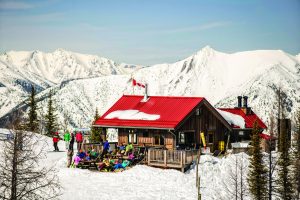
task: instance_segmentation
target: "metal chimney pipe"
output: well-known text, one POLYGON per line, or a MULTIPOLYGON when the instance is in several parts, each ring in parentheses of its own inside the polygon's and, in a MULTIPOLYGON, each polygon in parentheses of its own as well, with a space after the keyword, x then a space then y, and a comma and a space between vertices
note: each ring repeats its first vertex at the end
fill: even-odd
POLYGON ((238 106, 236 107, 241 108, 242 106, 242 96, 238 96, 237 99, 238 97, 238 106))
POLYGON ((243 107, 247 108, 248 106, 248 101, 247 103, 248 97, 249 96, 243 96, 243 101, 244 99, 243 103, 243 107))

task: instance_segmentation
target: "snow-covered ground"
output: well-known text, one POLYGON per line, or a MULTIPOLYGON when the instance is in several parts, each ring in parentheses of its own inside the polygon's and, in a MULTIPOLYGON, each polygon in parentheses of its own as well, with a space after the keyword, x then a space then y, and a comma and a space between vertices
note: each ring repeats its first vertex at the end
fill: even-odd
MULTIPOLYGON (((82 169, 66 168, 66 156, 65 145, 63 141, 59 142, 58 147, 64 152, 53 152, 52 138, 45 138, 47 145, 46 151, 47 159, 41 164, 51 165, 55 166, 63 189, 63 193, 60 199, 65 200, 91 200, 95 199, 108 200, 116 199, 129 200, 136 200, 140 199, 149 200, 159 199, 172 200, 197 200, 197 190, 195 186, 196 170, 194 166, 185 173, 175 170, 154 168, 143 165, 137 165, 123 172, 111 173, 113 172, 99 172, 82 169)), ((202 199, 208 200, 213 199, 231 199, 230 194, 225 185, 231 189, 234 187, 229 181, 231 173, 235 168, 236 157, 240 161, 241 158, 244 166, 248 166, 248 156, 245 154, 238 154, 236 155, 230 155, 225 158, 217 158, 207 155, 201 157, 199 168, 201 180, 201 191, 202 199)), ((4 143, 0 141, 0 147, 4 143)), ((247 169, 244 173, 246 177, 247 169)))

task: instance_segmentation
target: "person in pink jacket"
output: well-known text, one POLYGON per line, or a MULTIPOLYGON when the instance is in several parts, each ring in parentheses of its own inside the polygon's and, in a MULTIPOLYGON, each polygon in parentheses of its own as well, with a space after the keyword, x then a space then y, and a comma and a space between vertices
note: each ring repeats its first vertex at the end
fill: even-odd
POLYGON ((77 132, 75 136, 76 137, 77 147, 78 152, 81 148, 81 147, 83 140, 83 136, 81 132, 77 132))

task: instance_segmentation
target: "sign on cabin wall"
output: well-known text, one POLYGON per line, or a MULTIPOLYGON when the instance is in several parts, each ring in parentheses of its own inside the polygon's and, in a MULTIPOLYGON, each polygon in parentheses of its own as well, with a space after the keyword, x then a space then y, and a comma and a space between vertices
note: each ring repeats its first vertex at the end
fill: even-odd
POLYGON ((107 128, 107 133, 106 131, 107 137, 108 142, 118 142, 118 129, 112 128, 107 128))

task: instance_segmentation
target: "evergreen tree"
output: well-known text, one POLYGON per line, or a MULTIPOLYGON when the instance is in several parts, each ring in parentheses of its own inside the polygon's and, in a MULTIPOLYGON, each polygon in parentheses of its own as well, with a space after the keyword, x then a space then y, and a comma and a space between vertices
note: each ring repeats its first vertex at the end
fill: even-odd
POLYGON ((101 142, 101 138, 100 133, 101 135, 102 129, 99 127, 94 127, 93 125, 96 120, 100 118, 100 116, 98 112, 98 111, 97 107, 96 110, 93 122, 91 129, 91 132, 90 141, 94 143, 98 143, 101 142))
POLYGON ((286 128, 282 123, 282 121, 280 121, 280 147, 278 165, 278 178, 277 183, 278 181, 278 193, 283 200, 289 200, 293 198, 292 178, 290 169, 291 165, 291 160, 289 152, 289 147, 288 136, 286 128))
POLYGON ((0 199, 7 200, 39 200, 54 199, 60 195, 61 187, 55 170, 53 166, 43 167, 39 165, 42 160, 45 156, 45 148, 47 144, 42 142, 42 137, 31 132, 24 131, 25 126, 24 125, 28 123, 23 121, 19 114, 17 114, 10 125, 9 130, 13 137, 9 140, 3 141, 3 143, 0 147, 1 153, 2 151, 0 166, 0 199))
POLYGON ((267 171, 265 166, 263 162, 263 156, 260 145, 261 140, 260 135, 259 136, 260 132, 257 122, 257 120, 254 124, 252 132, 252 138, 251 138, 253 149, 252 156, 251 154, 250 160, 248 178, 249 188, 250 192, 255 200, 260 200, 266 198, 267 188, 267 171))
POLYGON ((55 130, 57 126, 56 123, 56 121, 55 108, 54 108, 52 96, 53 96, 53 91, 51 90, 49 94, 48 108, 47 113, 45 117, 46 123, 46 134, 49 136, 51 136, 55 130))
POLYGON ((29 104, 28 102, 29 108, 28 121, 27 128, 28 126, 28 131, 36 132, 38 130, 38 126, 37 111, 37 107, 35 97, 36 93, 35 89, 33 85, 31 85, 31 93, 29 99, 29 104))
POLYGON ((297 113, 296 120, 296 131, 294 135, 293 154, 293 165, 292 163, 294 184, 295 194, 295 199, 300 199, 300 108, 297 113))

